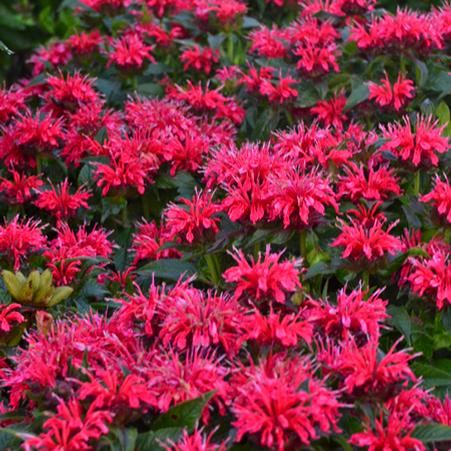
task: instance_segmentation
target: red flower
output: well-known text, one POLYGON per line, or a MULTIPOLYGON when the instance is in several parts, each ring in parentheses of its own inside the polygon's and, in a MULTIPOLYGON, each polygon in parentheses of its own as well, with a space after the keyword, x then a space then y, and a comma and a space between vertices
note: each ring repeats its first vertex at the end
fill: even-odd
POLYGON ((333 429, 338 432, 337 424, 340 404, 334 392, 325 388, 324 383, 314 377, 311 364, 307 358, 289 357, 282 354, 261 359, 259 365, 242 369, 235 382, 237 394, 233 400, 232 410, 236 418, 233 424, 238 431, 236 440, 240 441, 245 434, 257 434, 262 446, 283 451, 289 443, 293 445, 292 438, 297 437, 299 449, 301 443, 308 446, 312 440, 318 438, 318 430, 328 434, 333 429))
POLYGON ((205 192, 196 192, 191 200, 183 198, 180 200, 183 205, 170 204, 164 213, 165 228, 166 226, 169 236, 174 237, 178 236, 190 243, 204 239, 216 234, 219 230, 218 224, 220 219, 217 215, 221 210, 221 206, 213 202, 211 193, 205 192))
POLYGON ((167 296, 162 298, 158 305, 158 315, 160 319, 160 331, 159 335, 165 347, 171 346, 181 350, 198 347, 209 348, 221 345, 228 355, 234 355, 239 350, 242 339, 240 332, 242 322, 244 318, 243 310, 235 300, 223 295, 217 295, 211 292, 204 293, 196 289, 190 289, 173 296, 167 296))
POLYGON ((43 227, 39 221, 34 221, 30 219, 26 220, 20 220, 18 214, 10 221, 5 221, 4 226, 0 226, 0 253, 10 256, 14 262, 13 266, 15 271, 19 270, 22 258, 28 254, 34 252, 38 252, 42 250, 46 244, 46 239, 42 232, 43 227))
POLYGON ((102 371, 97 371, 95 375, 89 374, 90 381, 81 384, 78 394, 80 400, 89 399, 93 405, 100 409, 107 409, 111 412, 120 412, 120 408, 128 407, 132 409, 138 409, 142 407, 153 406, 157 406, 157 401, 153 393, 148 387, 147 381, 143 378, 135 374, 130 374, 124 375, 121 370, 116 370, 112 368, 102 371))
POLYGON ((269 345, 280 344, 285 347, 289 347, 296 346, 302 340, 309 345, 312 341, 313 329, 311 323, 301 319, 301 314, 288 314, 274 313, 271 307, 270 313, 266 316, 262 314, 256 309, 244 319, 242 326, 245 331, 247 340, 255 340, 260 346, 269 345))
POLYGON ((93 31, 88 33, 82 32, 79 34, 74 34, 68 38, 67 43, 71 49, 74 54, 81 55, 85 55, 93 53, 99 50, 99 46, 104 41, 98 30, 93 31))
POLYGON ((44 98, 51 109, 57 112, 73 111, 83 106, 88 106, 92 109, 92 105, 101 103, 100 95, 93 88, 93 80, 77 72, 73 75, 65 75, 61 73, 57 76, 50 76, 47 80, 49 91, 45 93, 44 98))
POLYGON ((320 171, 314 170, 302 173, 292 169, 286 168, 285 173, 271 177, 269 190, 271 194, 271 212, 270 217, 272 221, 278 218, 283 219, 284 228, 292 227, 299 228, 308 227, 314 225, 320 217, 324 216, 326 206, 332 206, 338 214, 338 205, 335 200, 335 194, 330 186, 329 179, 321 175, 320 171))
POLYGON ((296 89, 290 86, 298 82, 295 79, 289 76, 283 78, 280 73, 278 82, 274 85, 269 80, 264 80, 260 86, 260 93, 265 96, 267 96, 270 102, 282 104, 288 101, 296 99, 298 93, 296 89))
POLYGON ((410 381, 416 381, 416 377, 409 367, 409 361, 418 356, 420 354, 409 355, 405 350, 394 352, 397 345, 402 338, 395 343, 385 355, 381 355, 378 349, 378 337, 373 337, 363 346, 359 348, 353 339, 343 344, 343 348, 337 363, 336 362, 335 370, 344 377, 344 386, 348 394, 354 394, 365 393, 375 396, 379 395, 384 397, 393 395, 393 390, 398 390, 397 385, 402 384, 406 385, 410 381))
POLYGON ((16 309, 21 309, 21 305, 16 303, 12 303, 7 305, 5 304, 0 304, 0 335, 3 333, 9 333, 15 325, 20 324, 26 321, 24 316, 16 309))
POLYGON ((427 406, 429 413, 429 415, 434 422, 449 426, 451 426, 451 399, 447 393, 445 397, 442 401, 432 396, 428 400, 427 406))
POLYGON ((391 195, 399 196, 401 192, 397 177, 393 174, 393 170, 386 166, 381 165, 375 168, 375 165, 369 162, 366 169, 362 164, 358 165, 352 162, 344 168, 345 175, 339 176, 338 189, 339 187, 339 197, 347 197, 355 202, 363 198, 367 200, 385 200, 391 195))
POLYGON ((213 431, 207 435, 201 432, 203 430, 195 429, 192 434, 189 434, 186 429, 183 432, 182 436, 176 443, 169 441, 165 447, 166 451, 226 451, 226 444, 224 443, 217 444, 212 442, 212 438, 215 432, 213 431))
POLYGON ((145 62, 155 63, 156 61, 151 53, 153 47, 145 44, 139 34, 135 33, 128 33, 121 37, 111 42, 113 49, 108 56, 108 65, 115 64, 121 68, 128 69, 141 68, 145 62))
POLYGON ((4 192, 11 203, 23 204, 28 202, 33 195, 33 191, 41 187, 44 183, 39 177, 34 175, 28 176, 15 170, 12 168, 8 170, 13 179, 14 180, 9 180, 3 177, 0 177, 0 192, 4 192))
POLYGON ((341 255, 344 258, 349 258, 355 261, 365 260, 370 262, 384 257, 387 253, 393 255, 402 250, 402 243, 398 238, 390 234, 390 231, 396 226, 399 221, 395 221, 384 230, 384 226, 385 220, 376 219, 366 226, 352 219, 349 225, 339 218, 339 223, 341 232, 337 238, 332 242, 331 246, 336 247, 341 246, 345 248, 341 255))
POLYGON ((284 304, 288 293, 292 293, 297 289, 302 287, 299 278, 301 271, 296 268, 300 265, 300 261, 289 261, 279 262, 283 252, 277 253, 271 253, 270 246, 267 245, 265 255, 259 254, 256 262, 252 256, 249 262, 245 257, 243 252, 235 249, 235 253, 231 254, 238 265, 229 268, 222 274, 225 281, 229 283, 236 283, 235 294, 235 298, 240 298, 244 293, 249 296, 259 301, 263 299, 284 304))
POLYGON ((318 325, 328 337, 336 337, 343 340, 353 337, 358 338, 362 335, 371 339, 377 338, 379 334, 381 323, 389 317, 386 312, 387 301, 382 300, 379 296, 383 290, 377 290, 373 293, 369 295, 368 291, 358 288, 347 294, 344 288, 338 292, 336 305, 332 304, 326 300, 310 300, 307 302, 308 308, 303 314, 309 321, 318 325))
POLYGON ((197 71, 202 71, 208 75, 211 71, 212 65, 219 61, 219 51, 209 48, 205 48, 201 49, 198 45, 183 51, 180 56, 180 60, 184 63, 183 70, 187 70, 191 68, 195 69, 197 71))
POLYGON ((397 122, 386 127, 381 126, 383 137, 387 140, 380 149, 389 151, 402 160, 411 162, 415 167, 429 163, 437 167, 439 160, 437 154, 446 153, 449 149, 448 139, 442 135, 445 125, 438 127, 438 121, 433 121, 431 116, 427 118, 417 115, 415 124, 412 131, 412 127, 409 116, 403 117, 404 124, 397 122))
POLYGON ((420 197, 420 202, 432 202, 432 203, 440 215, 445 217, 447 222, 451 224, 451 187, 446 176, 444 177, 445 181, 441 181, 437 175, 435 179, 435 184, 433 190, 429 193, 420 197))
POLYGON ((413 98, 415 90, 412 80, 406 79, 399 73, 397 80, 392 87, 388 78, 388 76, 385 72, 385 78, 380 81, 383 85, 378 85, 374 83, 370 83, 369 88, 369 99, 375 99, 376 103, 382 107, 393 106, 396 111, 398 111, 405 105, 408 100, 413 98))
POLYGON ((19 90, 10 89, 8 90, 0 88, 0 124, 4 124, 15 115, 25 108, 25 103, 27 96, 24 90, 17 89, 19 90))
POLYGON ((47 431, 38 436, 27 439, 24 444, 24 450, 29 451, 33 449, 44 450, 86 450, 90 449, 92 444, 96 443, 100 437, 107 434, 109 430, 107 425, 112 422, 113 418, 109 411, 99 409, 92 403, 85 413, 80 403, 77 399, 70 399, 66 402, 60 398, 57 408, 57 413, 46 421, 42 427, 47 431))
POLYGON ((79 208, 89 208, 87 201, 91 196, 91 192, 83 190, 83 187, 79 187, 74 194, 70 194, 68 180, 67 178, 57 186, 50 184, 50 189, 45 191, 39 191, 37 200, 35 201, 35 205, 39 208, 46 210, 55 215, 59 220, 74 215, 79 208))
MULTIPOLYGON (((221 365, 220 360, 212 353, 204 353, 197 350, 180 354, 172 350, 157 353, 148 368, 148 376, 158 400, 158 408, 164 412, 172 406, 188 400, 194 399, 210 391, 217 390, 211 401, 218 405, 220 411, 224 412, 223 400, 226 395, 227 384, 224 380, 228 373, 228 369, 221 365)), ((208 405, 203 413, 204 419, 208 417, 208 405)))
POLYGON ((180 252, 173 248, 167 248, 160 250, 160 248, 171 241, 166 230, 162 227, 158 228, 154 222, 144 222, 140 224, 139 223, 137 232, 133 236, 133 240, 131 248, 135 253, 133 264, 135 265, 142 260, 158 260, 162 258, 178 258, 181 256, 180 252))
POLYGON ((442 248, 433 244, 427 251, 431 254, 431 258, 417 257, 410 257, 408 261, 406 269, 402 274, 401 283, 408 282, 413 292, 420 296, 425 296, 435 301, 439 311, 446 305, 451 304, 451 266, 449 263, 449 245, 442 248))
POLYGON ((375 431, 368 424, 367 431, 353 434, 348 442, 355 446, 364 447, 369 451, 425 451, 426 449, 421 440, 411 437, 415 425, 410 419, 408 413, 401 414, 393 412, 384 420, 384 416, 382 413, 379 418, 375 420, 375 431))
POLYGON ((284 42, 287 38, 287 31, 279 29, 274 23, 271 29, 263 26, 259 29, 252 32, 249 37, 252 44, 248 52, 257 53, 260 57, 273 58, 283 58, 287 56, 288 52, 286 44, 284 42))
POLYGON ((332 125, 340 131, 343 127, 343 123, 347 120, 347 116, 344 112, 344 108, 346 103, 346 98, 343 94, 332 98, 328 100, 322 100, 318 101, 315 107, 311 108, 311 112, 316 115, 326 126, 332 125))
POLYGON ((42 47, 36 51, 28 61, 33 67, 32 72, 33 76, 37 76, 46 70, 46 65, 50 65, 54 68, 65 66, 72 58, 69 46, 67 44, 59 42, 55 42, 46 47, 42 47))

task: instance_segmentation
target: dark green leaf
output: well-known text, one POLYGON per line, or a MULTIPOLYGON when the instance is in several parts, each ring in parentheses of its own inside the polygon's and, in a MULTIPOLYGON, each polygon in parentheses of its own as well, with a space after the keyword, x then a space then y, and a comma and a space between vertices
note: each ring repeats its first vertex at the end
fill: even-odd
POLYGON ((159 416, 152 425, 152 430, 171 428, 187 428, 191 431, 193 429, 200 418, 203 410, 209 401, 214 395, 215 391, 210 391, 199 397, 189 401, 184 402, 173 407, 167 412, 159 416))
POLYGON ((405 337, 409 346, 411 343, 412 323, 409 315, 404 307, 391 305, 387 308, 387 312, 391 317, 387 322, 393 326, 401 332, 405 337))
POLYGON ((359 85, 352 90, 351 94, 347 100, 345 107, 346 110, 352 108, 358 104, 368 99, 369 93, 368 83, 364 83, 359 85))
POLYGON ((442 442, 447 441, 451 441, 451 426, 447 426, 442 424, 430 424, 426 425, 418 425, 413 432, 412 436, 420 440, 425 443, 442 442))
POLYGON ((149 263, 140 268, 138 271, 141 275, 146 275, 146 273, 152 274, 156 277, 169 280, 176 281, 184 274, 188 276, 192 275, 196 273, 196 269, 190 262, 174 259, 161 259, 149 263))
POLYGON ((175 442, 181 437, 184 428, 180 427, 170 427, 168 428, 164 428, 139 434, 137 437, 135 451, 162 451, 165 449, 163 445, 168 442, 175 442))

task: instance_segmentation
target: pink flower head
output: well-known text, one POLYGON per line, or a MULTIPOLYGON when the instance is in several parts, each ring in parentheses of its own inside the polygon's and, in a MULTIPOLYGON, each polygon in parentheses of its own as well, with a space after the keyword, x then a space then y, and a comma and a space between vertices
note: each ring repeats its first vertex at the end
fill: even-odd
POLYGON ((297 80, 289 76, 284 77, 279 73, 279 80, 275 82, 275 84, 268 80, 264 80, 260 86, 260 93, 268 98, 270 102, 275 103, 282 104, 286 102, 295 100, 298 96, 298 92, 292 85, 296 84, 297 80))
POLYGON ((379 418, 375 420, 375 429, 368 425, 364 432, 356 433, 351 436, 349 443, 356 446, 365 448, 369 451, 427 451, 422 441, 411 436, 415 425, 410 418, 408 412, 402 413, 393 412, 388 415, 385 422, 383 413, 379 418))
POLYGON ((345 175, 339 176, 338 188, 339 190, 339 197, 347 197, 355 203, 361 199, 381 201, 388 198, 392 195, 399 196, 401 192, 398 179, 394 174, 392 169, 387 166, 382 165, 378 167, 368 162, 367 168, 363 164, 358 165, 352 162, 344 168, 345 175))
POLYGON ((376 396, 389 397, 394 395, 400 384, 406 385, 410 381, 416 382, 416 377, 409 367, 409 361, 418 356, 418 354, 410 355, 405 350, 396 352, 395 349, 401 339, 396 342, 384 356, 380 356, 378 348, 378 337, 372 337, 363 347, 358 347, 353 339, 344 343, 336 369, 344 379, 344 386, 348 394, 367 393, 376 396))
POLYGON ((38 197, 35 203, 37 207, 48 211, 59 219, 66 218, 75 214, 80 207, 89 208, 87 201, 91 196, 91 192, 84 190, 82 186, 78 188, 75 193, 71 194, 69 189, 68 178, 55 187, 52 183, 49 190, 40 190, 38 193, 38 197))
POLYGON ((438 212, 441 216, 445 217, 447 222, 451 224, 451 187, 448 181, 448 179, 445 174, 444 181, 442 181, 437 175, 435 178, 435 182, 434 187, 431 192, 427 194, 420 197, 420 202, 431 202, 438 212))
POLYGON ((38 176, 32 175, 29 176, 24 173, 21 173, 12 168, 8 170, 13 179, 11 180, 0 176, 0 192, 3 192, 11 203, 23 204, 28 202, 33 197, 33 191, 41 187, 44 183, 38 176))
POLYGON ((287 168, 285 173, 270 177, 270 185, 269 189, 272 196, 270 220, 278 218, 282 219, 284 228, 293 227, 298 228, 309 227, 315 224, 326 212, 326 206, 332 206, 338 214, 338 205, 335 199, 335 195, 329 181, 328 177, 324 176, 317 170, 313 170, 302 173, 292 169, 287 168))
POLYGON ((393 255, 402 250, 402 244, 398 237, 391 235, 390 231, 397 225, 398 221, 396 221, 390 225, 384 230, 384 222, 379 219, 374 220, 371 225, 367 226, 354 220, 350 220, 350 224, 346 224, 343 220, 339 219, 339 224, 341 232, 337 238, 332 242, 331 246, 336 247, 340 246, 345 248, 341 255, 344 258, 349 258, 355 261, 365 261, 370 262, 382 258, 387 254, 393 255))
POLYGON ((112 41, 112 50, 108 56, 108 65, 114 64, 123 70, 140 68, 147 62, 155 63, 156 62, 151 53, 153 46, 147 45, 139 34, 131 32, 124 35, 122 37, 112 41))
POLYGON ((345 121, 347 120, 347 116, 344 112, 344 108, 346 104, 346 97, 343 95, 333 97, 328 100, 321 100, 317 102, 317 105, 311 108, 311 112, 315 115, 327 126, 332 125, 339 130, 341 130, 345 121))
POLYGON ((247 340, 255 340, 260 346, 280 344, 285 347, 290 347, 298 345, 301 340, 309 345, 312 341, 313 331, 313 327, 310 321, 303 320, 300 313, 296 314, 289 314, 275 313, 271 308, 268 315, 264 315, 257 309, 253 310, 252 313, 245 317, 243 324, 245 335, 247 340))
POLYGON ((219 61, 219 51, 208 48, 201 48, 197 45, 193 47, 184 50, 180 56, 180 60, 184 63, 183 67, 185 71, 191 68, 197 71, 201 71, 208 75, 211 71, 213 65, 219 61))
POLYGON ((279 303, 284 304, 288 293, 292 293, 297 289, 302 287, 299 278, 301 272, 298 268, 300 261, 287 261, 279 262, 283 252, 275 253, 271 253, 270 245, 267 245, 266 250, 264 254, 259 253, 257 261, 252 256, 249 263, 241 250, 236 250, 231 254, 238 266, 229 267, 222 275, 227 283, 236 283, 235 294, 235 298, 239 298, 244 294, 259 301, 265 299, 271 302, 274 300, 279 303))
POLYGON ((162 298, 158 305, 158 315, 161 319, 159 335, 165 347, 171 346, 181 350, 198 347, 209 348, 220 346, 230 355, 234 355, 239 350, 242 339, 240 332, 242 322, 244 318, 243 310, 235 299, 210 292, 205 293, 196 289, 183 291, 175 296, 170 295, 162 298))
POLYGON ((196 192, 191 200, 184 198, 180 199, 183 205, 170 204, 164 213, 165 228, 166 226, 169 236, 174 237, 178 236, 190 243, 204 239, 216 234, 219 230, 218 224, 220 220, 218 214, 221 210, 221 205, 213 203, 212 194, 205 192, 196 192))
POLYGON ((99 50, 99 46, 104 41, 98 30, 93 31, 88 33, 82 32, 79 34, 74 34, 68 38, 67 43, 71 49, 74 54, 79 55, 87 55, 95 52, 99 50))
POLYGON ((30 451, 33 449, 48 450, 69 449, 87 450, 103 436, 107 434, 109 430, 108 425, 114 418, 108 410, 98 409, 95 404, 91 404, 85 412, 79 400, 75 399, 70 399, 66 402, 60 398, 57 408, 57 412, 46 421, 43 426, 45 432, 38 436, 27 439, 24 444, 25 451, 30 451))
POLYGON ((237 394, 233 400, 232 411, 237 419, 232 423, 237 430, 237 441, 241 440, 244 435, 248 434, 257 436, 261 445, 266 447, 283 451, 289 443, 293 444, 293 436, 296 440, 298 449, 302 445, 309 445, 311 441, 317 439, 319 430, 326 434, 334 430, 338 432, 337 424, 340 404, 335 393, 325 387, 323 381, 315 378, 313 373, 312 366, 308 359, 304 357, 289 357, 283 354, 260 359, 258 366, 253 365, 248 368, 243 368, 235 381, 237 394))
POLYGON ((384 107, 392 106, 398 112, 407 102, 409 100, 413 98, 415 90, 412 80, 405 79, 401 73, 397 76, 399 77, 392 87, 388 78, 388 76, 385 72, 385 78, 380 81, 382 85, 378 85, 374 83, 370 83, 369 88, 369 99, 374 99, 379 106, 384 107))
POLYGON ((13 259, 13 266, 15 271, 19 270, 22 258, 31 253, 42 251, 47 241, 42 232, 43 227, 39 221, 34 221, 30 219, 26 220, 21 220, 17 214, 11 221, 5 221, 4 225, 0 227, 0 253, 5 254, 13 259))
POLYGON ((326 300, 309 300, 307 303, 308 307, 303 316, 313 323, 320 327, 328 337, 336 337, 343 340, 353 337, 359 338, 362 335, 371 339, 377 338, 379 334, 381 323, 389 317, 386 312, 387 301, 383 300, 379 297, 383 290, 378 290, 368 296, 368 292, 358 288, 347 294, 344 288, 338 292, 337 301, 335 305, 326 300))
POLYGON ((437 154, 442 154, 449 151, 449 144, 448 139, 443 134, 445 126, 438 126, 438 121, 432 119, 432 117, 425 118, 417 114, 415 125, 413 127, 408 116, 403 118, 403 124, 398 122, 390 124, 386 127, 380 126, 386 141, 380 149, 389 151, 402 160, 410 162, 416 167, 427 164, 438 165, 439 159, 437 154))
POLYGON ((184 430, 181 438, 176 442, 168 442, 168 445, 165 446, 166 451, 226 451, 226 444, 223 442, 218 444, 213 442, 214 431, 207 435, 200 430, 196 428, 192 434, 190 434, 185 430, 184 430))

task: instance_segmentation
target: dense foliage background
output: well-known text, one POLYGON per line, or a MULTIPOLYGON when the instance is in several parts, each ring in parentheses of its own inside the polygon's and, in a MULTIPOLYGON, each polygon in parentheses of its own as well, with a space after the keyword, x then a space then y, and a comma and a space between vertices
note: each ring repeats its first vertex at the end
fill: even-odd
POLYGON ((449 132, 451 9, 449 3, 355 0, 259 1, 226 0, 27 0, 0 3, 0 125, 0 266, 0 449, 110 450, 341 449, 397 450, 449 449, 451 445, 451 294, 450 241, 451 205, 449 132))

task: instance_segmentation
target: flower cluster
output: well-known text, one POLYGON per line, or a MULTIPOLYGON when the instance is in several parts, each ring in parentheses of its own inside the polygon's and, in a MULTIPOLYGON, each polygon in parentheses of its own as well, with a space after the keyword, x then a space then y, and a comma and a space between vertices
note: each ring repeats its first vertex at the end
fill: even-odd
MULTIPOLYGON (((450 235, 451 218, 449 92, 450 3, 420 12, 409 8, 387 11, 391 3, 373 0, 326 0, 246 2, 237 0, 83 0, 62 3, 56 36, 29 57, 17 82, 0 87, 0 410, 1 442, 5 449, 52 450, 164 449, 178 451, 337 449, 404 451, 449 448, 451 420, 449 355, 451 298, 450 235)), ((38 18, 51 29, 43 12, 38 18)))

